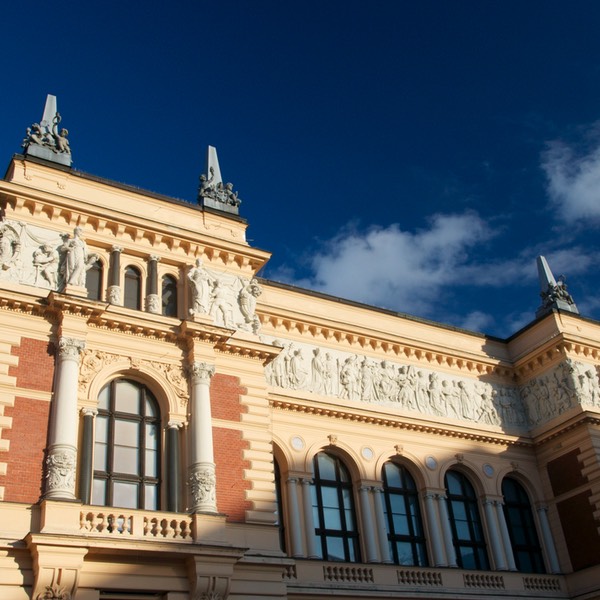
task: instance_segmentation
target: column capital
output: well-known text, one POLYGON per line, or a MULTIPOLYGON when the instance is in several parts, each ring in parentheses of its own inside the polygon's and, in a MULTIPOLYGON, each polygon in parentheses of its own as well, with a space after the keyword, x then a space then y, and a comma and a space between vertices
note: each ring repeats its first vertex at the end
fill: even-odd
POLYGON ((161 259, 160 256, 156 255, 150 255, 149 257, 149 261, 156 262, 160 262, 161 259))
POLYGON ((60 337, 58 343, 58 349, 59 357, 63 359, 73 359, 78 360, 86 345, 84 341, 66 337, 60 337))
POLYGON ((371 489, 374 494, 378 494, 383 493, 383 488, 380 486, 371 486, 371 489))
POLYGON ((123 251, 123 247, 122 246, 114 245, 111 248, 111 252, 121 253, 123 251))
POLYGON ((175 420, 169 420, 167 424, 167 428, 170 429, 178 429, 183 428, 183 422, 175 420))
POLYGON ((88 407, 82 407, 80 411, 81 413, 84 417, 89 416, 94 417, 98 414, 98 410, 96 408, 88 407))
POLYGON ((308 485, 312 485, 313 483, 313 478, 309 477, 302 477, 301 480, 302 485, 306 486, 308 485))
POLYGON ((195 361, 190 366, 190 372, 193 382, 204 382, 208 383, 214 374, 215 372, 215 366, 207 363, 195 361))

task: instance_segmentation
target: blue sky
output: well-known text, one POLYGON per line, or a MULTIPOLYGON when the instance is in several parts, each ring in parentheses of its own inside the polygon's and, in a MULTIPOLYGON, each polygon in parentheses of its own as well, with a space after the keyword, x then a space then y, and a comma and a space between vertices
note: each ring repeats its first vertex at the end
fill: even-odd
POLYGON ((6 164, 19 147, 27 126, 40 119, 46 94, 54 93, 71 141, 76 169, 194 202, 207 144, 217 146, 223 179, 233 182, 242 200, 241 213, 248 221, 250 243, 274 253, 262 276, 506 338, 533 319, 539 300, 535 257, 544 253, 556 275, 563 273, 582 315, 600 320, 600 4, 596 2, 511 1, 412 1, 296 0, 129 2, 31 2, 3 6, 1 46, 3 87, 0 96, 0 153, 6 164))

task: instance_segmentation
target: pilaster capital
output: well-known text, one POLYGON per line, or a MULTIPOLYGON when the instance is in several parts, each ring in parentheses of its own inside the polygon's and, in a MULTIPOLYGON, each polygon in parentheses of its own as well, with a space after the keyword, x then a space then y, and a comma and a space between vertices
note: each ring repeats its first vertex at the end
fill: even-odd
POLYGON ((98 414, 98 410, 94 408, 90 407, 84 407, 80 409, 81 414, 85 417, 89 416, 93 418, 94 417, 98 414))
POLYGON ((193 383, 205 382, 203 383, 209 383, 211 379, 215 372, 215 366, 207 363, 201 362, 193 362, 190 367, 190 372, 193 383))
POLYGON ((85 348, 85 341, 66 337, 60 337, 58 343, 58 354, 61 359, 65 359, 78 360, 80 355, 85 348))

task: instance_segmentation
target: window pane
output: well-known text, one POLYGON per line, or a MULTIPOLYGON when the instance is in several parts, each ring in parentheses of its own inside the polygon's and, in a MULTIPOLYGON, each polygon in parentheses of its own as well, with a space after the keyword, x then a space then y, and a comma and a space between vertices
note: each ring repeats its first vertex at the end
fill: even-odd
POLYGON ((139 474, 139 464, 138 459, 139 453, 137 448, 119 446, 115 445, 113 449, 113 466, 114 472, 126 474, 137 475, 139 474))
POLYGON ((139 310, 141 307, 141 275, 139 271, 132 267, 127 267, 125 271, 124 288, 124 306, 128 308, 139 310))
POLYGON ((144 475, 148 477, 158 477, 158 462, 157 460, 158 456, 158 452, 154 450, 146 450, 145 455, 145 471, 144 475))
POLYGON ((324 516, 324 529, 341 530, 341 524, 340 513, 338 509, 324 508, 323 512, 324 516))
POLYGON ((158 488, 156 484, 147 484, 144 489, 145 497, 145 504, 144 508, 151 510, 156 510, 158 507, 158 488))
POLYGON ((124 381, 119 381, 116 385, 115 409, 117 412, 121 412, 139 415, 140 411, 140 387, 132 382, 124 381))
POLYGON ((117 507, 132 508, 138 508, 138 483, 120 482, 117 481, 113 483, 113 505, 117 507))
POLYGON ((153 423, 147 423, 146 425, 145 448, 156 450, 158 447, 158 426, 153 423))
POLYGON ((107 471, 107 453, 108 445, 104 443, 99 443, 97 442, 94 446, 94 470, 99 471, 107 471))
POLYGON ((95 441, 97 442, 108 443, 108 417, 100 415, 96 416, 95 437, 95 441))
POLYGON ((92 504, 102 505, 106 504, 106 480, 94 479, 93 483, 92 492, 92 504))
POLYGON ((322 498, 324 507, 334 507, 337 509, 339 506, 339 502, 338 497, 337 488, 323 486, 321 489, 322 498))
POLYGON ((336 480, 335 469, 335 462, 334 458, 324 453, 321 453, 316 456, 318 456, 319 478, 321 479, 336 480))
POLYGON ((345 561, 345 554, 343 540, 342 538, 328 536, 326 539, 327 549, 327 559, 332 560, 345 561))
POLYGON ((167 275, 163 277, 162 284, 162 314, 166 316, 177 317, 177 281, 172 277, 167 275))
POLYGON ((106 385, 100 392, 98 398, 98 409, 109 410, 110 406, 109 407, 110 391, 110 385, 106 385))

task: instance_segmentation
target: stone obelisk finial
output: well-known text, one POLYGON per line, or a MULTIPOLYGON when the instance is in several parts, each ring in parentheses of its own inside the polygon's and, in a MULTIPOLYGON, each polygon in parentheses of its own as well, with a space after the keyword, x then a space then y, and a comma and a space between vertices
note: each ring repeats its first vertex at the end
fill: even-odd
POLYGON ((567 290, 564 276, 559 276, 558 280, 555 279, 546 260, 542 255, 537 258, 537 264, 540 287, 540 295, 542 299, 542 304, 536 312, 536 317, 540 317, 551 312, 556 309, 573 313, 580 314, 571 296, 567 290))
POLYGON ((208 146, 206 164, 206 173, 200 176, 200 183, 198 193, 198 200, 202 207, 206 207, 233 214, 238 215, 241 201, 238 197, 238 193, 233 191, 233 183, 223 183, 219 165, 216 148, 212 146, 208 146))
POLYGON ((71 167, 72 158, 67 129, 62 128, 59 133, 58 126, 62 119, 57 110, 56 96, 48 94, 46 101, 42 119, 39 123, 33 123, 26 131, 26 136, 22 144, 25 155, 33 156, 71 167))

